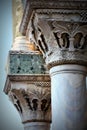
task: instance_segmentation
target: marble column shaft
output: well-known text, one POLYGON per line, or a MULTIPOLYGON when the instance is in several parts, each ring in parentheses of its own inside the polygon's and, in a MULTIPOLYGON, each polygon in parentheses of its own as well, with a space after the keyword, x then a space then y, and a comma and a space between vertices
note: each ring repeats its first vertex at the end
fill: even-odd
POLYGON ((86 84, 86 78, 87 68, 83 66, 77 65, 59 65, 61 66, 56 66, 50 69, 51 81, 51 88, 52 96, 51 94, 52 102, 52 130, 81 130, 85 129, 86 119, 86 84))

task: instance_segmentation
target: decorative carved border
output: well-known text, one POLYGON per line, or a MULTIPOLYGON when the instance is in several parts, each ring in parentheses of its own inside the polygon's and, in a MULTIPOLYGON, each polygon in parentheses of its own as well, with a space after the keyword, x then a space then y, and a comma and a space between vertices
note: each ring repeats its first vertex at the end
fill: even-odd
POLYGON ((26 54, 39 55, 43 55, 37 51, 32 51, 34 52, 30 51, 32 52, 28 51, 11 51, 13 50, 9 51, 9 54, 26 54))
POLYGON ((41 14, 46 15, 54 14, 53 15, 59 14, 60 16, 60 14, 63 15, 68 15, 71 14, 69 15, 74 15, 78 14, 80 18, 80 21, 78 22, 87 22, 87 16, 86 18, 87 14, 87 10, 86 9, 82 10, 81 9, 77 10, 79 9, 74 10, 64 9, 38 9, 34 11, 36 12, 35 13, 39 14, 37 15, 43 15, 41 14))
POLYGON ((59 9, 57 10, 61 9, 65 10, 63 9, 67 10, 65 9, 69 10, 68 9, 73 11, 74 10, 87 10, 87 1, 85 0, 79 0, 81 1, 75 0, 72 1, 70 0, 65 1, 67 0, 64 1, 64 0, 59 1, 61 0, 57 1, 59 0, 53 0, 55 1, 51 0, 50 1, 48 0, 44 0, 46 1, 42 0, 41 1, 37 0, 37 1, 35 0, 31 1, 33 0, 27 0, 26 3, 24 12, 22 20, 20 27, 20 32, 24 35, 26 35, 26 32, 29 21, 33 11, 36 9, 59 9))
POLYGON ((50 84, 50 76, 47 74, 42 75, 38 74, 39 75, 35 74, 37 75, 33 74, 35 75, 8 75, 7 78, 4 89, 4 91, 7 95, 11 88, 11 82, 26 82, 30 84, 33 84, 38 85, 44 87, 44 86, 48 87, 52 86, 50 84))
POLYGON ((69 60, 63 60, 65 59, 61 60, 60 60, 52 62, 48 64, 48 69, 52 68, 53 67, 58 65, 69 64, 74 64, 87 66, 87 62, 83 62, 82 60, 78 61, 80 60, 71 60, 73 59, 69 60))
POLYGON ((63 54, 61 50, 61 52, 59 51, 57 51, 57 54, 55 51, 55 53, 52 57, 52 55, 48 57, 48 60, 47 58, 46 63, 48 67, 48 69, 52 68, 54 66, 66 64, 75 64, 87 66, 87 57, 85 51, 82 53, 83 52, 74 51, 76 52, 71 52, 67 51, 69 52, 63 51, 63 54), (58 59, 55 58, 58 57, 58 59))
POLYGON ((24 124, 32 122, 42 122, 47 123, 51 123, 53 121, 43 120, 37 120, 31 119, 33 120, 28 120, 21 122, 24 124))

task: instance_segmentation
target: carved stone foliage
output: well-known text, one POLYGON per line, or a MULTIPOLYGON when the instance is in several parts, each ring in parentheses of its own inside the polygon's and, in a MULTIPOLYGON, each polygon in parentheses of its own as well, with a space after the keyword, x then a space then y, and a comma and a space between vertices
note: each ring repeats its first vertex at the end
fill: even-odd
MULTIPOLYGON (((32 25, 33 34, 33 38, 37 47, 40 49, 42 53, 45 58, 46 64, 49 66, 47 67, 51 67, 58 64, 64 64, 68 63, 79 64, 87 64, 87 60, 86 56, 87 52, 87 24, 86 19, 82 18, 82 12, 83 12, 84 15, 84 11, 82 11, 78 12, 77 10, 74 10, 74 12, 66 10, 52 10, 48 9, 48 13, 45 9, 38 9, 40 10, 36 10, 36 12, 31 19, 34 19, 32 20, 33 26, 32 25)), ((28 32, 27 33, 28 35, 28 32)))
POLYGON ((51 118, 51 100, 50 79, 49 75, 9 75, 7 79, 6 84, 4 90, 5 93, 8 94, 9 97, 12 102, 16 108, 20 115, 23 123, 36 121, 37 122, 39 121, 44 122, 49 122, 50 124, 51 118))
POLYGON ((21 117, 23 122, 26 122, 28 120, 40 120, 49 121, 50 123, 50 119, 51 115, 50 117, 51 112, 50 114, 51 104, 51 97, 50 88, 45 87, 45 88, 34 86, 36 85, 30 84, 29 84, 26 89, 21 89, 23 88, 17 89, 15 88, 10 91, 9 94, 10 99, 13 103, 19 113, 21 117))
POLYGON ((42 30, 38 29, 38 43, 40 47, 44 53, 47 53, 48 49, 49 51, 51 47, 52 49, 52 43, 56 49, 57 48, 61 50, 65 50, 68 49, 68 51, 73 51, 82 49, 86 49, 87 47, 87 43, 86 45, 87 39, 87 24, 85 23, 80 23, 70 22, 66 22, 52 21, 54 22, 48 21, 43 21, 45 22, 40 21, 38 24, 39 28, 42 28, 40 29, 42 30), (48 28, 47 29, 47 30, 44 29, 48 28))
MULTIPOLYGON (((32 29, 27 30, 27 35, 30 34, 29 37, 31 41, 31 38, 34 42, 39 48, 43 54, 43 55, 45 54, 52 49, 53 51, 53 48, 58 48, 63 49, 61 50, 68 49, 70 51, 74 51, 78 49, 84 49, 86 47, 87 37, 87 23, 82 16, 82 12, 81 10, 79 14, 79 12, 74 10, 74 12, 66 10, 62 11, 52 10, 47 10, 43 9, 45 10, 36 10, 36 13, 34 14, 33 15, 30 22, 28 23, 33 23, 29 25, 28 28, 31 28, 32 26, 32 29), (75 14, 76 12, 76 16, 75 14), (82 20, 83 18, 83 22, 82 20)), ((84 14, 84 11, 83 12, 84 14)))
POLYGON ((28 105, 30 110, 35 111, 44 111, 45 112, 49 109, 51 101, 50 97, 51 95, 50 96, 50 92, 49 88, 34 87, 35 88, 31 88, 30 90, 30 88, 26 91, 23 90, 22 92, 23 96, 26 101, 28 105))
POLYGON ((78 64, 82 64, 87 65, 87 40, 87 11, 86 6, 87 2, 86 1, 82 2, 84 1, 50 1, 46 0, 45 3, 43 0, 41 1, 27 1, 26 4, 25 10, 20 29, 22 33, 30 37, 31 41, 33 41, 40 50, 45 58, 46 64, 51 67, 55 65, 62 64, 71 64, 69 63, 78 64))
POLYGON ((17 110, 20 114, 21 115, 23 111, 22 112, 22 108, 19 100, 15 93, 12 93, 10 90, 9 95, 9 97, 12 102, 16 108, 17 110))
POLYGON ((81 24, 73 22, 58 22, 54 21, 53 23, 52 21, 53 32, 58 44, 59 48, 64 49, 69 48, 69 51, 73 51, 79 49, 84 49, 87 45, 86 43, 87 41, 86 42, 87 36, 87 25, 85 24, 81 24))
POLYGON ((38 41, 37 39, 39 49, 40 49, 43 55, 48 51, 48 47, 44 36, 40 28, 38 28, 38 41))

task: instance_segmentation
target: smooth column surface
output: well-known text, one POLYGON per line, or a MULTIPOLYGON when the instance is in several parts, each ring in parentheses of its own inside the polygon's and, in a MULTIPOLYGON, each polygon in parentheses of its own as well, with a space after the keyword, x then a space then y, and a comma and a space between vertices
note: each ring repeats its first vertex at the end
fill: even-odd
POLYGON ((86 120, 86 78, 87 68, 83 66, 77 65, 59 65, 61 66, 56 66, 50 69, 51 81, 51 90, 52 108, 52 130, 86 130, 85 126, 86 120))

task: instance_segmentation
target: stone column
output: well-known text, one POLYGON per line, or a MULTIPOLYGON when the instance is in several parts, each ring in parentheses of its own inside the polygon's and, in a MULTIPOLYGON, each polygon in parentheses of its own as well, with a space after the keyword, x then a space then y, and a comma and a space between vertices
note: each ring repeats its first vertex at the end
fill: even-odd
POLYGON ((6 86, 4 90, 6 94, 8 94, 9 97, 12 102, 16 108, 18 112, 20 115, 22 122, 24 126, 24 130, 50 130, 51 116, 51 105, 50 107, 51 102, 50 85, 50 80, 48 75, 44 76, 44 75, 25 75, 13 75, 15 76, 9 75, 6 82, 6 86))
MULTIPOLYGON (((28 4, 26 6, 31 6, 32 13, 26 10, 25 17, 23 17, 22 25, 21 30, 22 33, 27 32, 22 28, 26 26, 28 32, 28 28, 27 24, 24 25, 24 22, 27 21, 28 16, 32 15, 28 18, 29 24, 31 20, 33 24, 33 35, 36 42, 35 41, 36 44, 42 52, 43 56, 45 57, 45 61, 49 69, 50 74, 51 78, 51 84, 52 114, 52 130, 80 130, 87 129, 87 119, 86 121, 87 105, 86 85, 87 65, 87 16, 86 7, 87 3, 82 1, 70 1, 70 0, 63 2, 65 1, 55 1, 57 0, 51 1, 45 1, 45 4, 42 0, 39 4, 39 1, 35 1, 33 2, 30 0, 28 4), (28 14, 27 16, 26 14, 27 12, 28 14)), ((30 32, 26 33, 30 34, 30 32)))
MULTIPOLYGON (((46 44, 51 47, 48 47, 48 50, 51 50, 46 53, 46 64, 47 64, 50 71, 51 81, 51 87, 52 113, 52 129, 57 130, 80 130, 87 129, 87 114, 86 116, 87 108, 87 104, 86 85, 87 65, 87 47, 86 43, 87 33, 85 33, 86 29, 87 29, 87 25, 84 25, 84 22, 80 27, 80 24, 63 22, 53 22, 52 24, 54 28, 55 29, 50 32, 54 31, 54 35, 57 41, 58 46, 55 43, 55 39, 53 37, 54 41, 54 48, 52 48, 51 45, 53 46, 51 42, 51 40, 49 44, 46 44), (60 49, 58 49, 58 47, 59 46, 60 49), (70 30, 67 29, 69 28, 70 30), (66 34, 65 32, 66 30, 66 34), (73 31, 73 35, 72 33, 73 31)), ((39 22, 40 27, 42 27, 42 26, 39 22)), ((45 38, 45 34, 44 32, 44 36, 45 38)))
POLYGON ((86 119, 86 115, 87 107, 86 109, 87 104, 86 97, 86 81, 87 67, 86 67, 79 65, 71 65, 67 64, 69 65, 61 65, 53 67, 50 69, 51 81, 51 86, 52 96, 51 94, 52 100, 52 130, 54 129, 55 130, 84 130, 82 129, 86 130, 87 129, 86 126, 87 121, 86 119))
POLYGON ((36 47, 35 47, 34 43, 30 42, 29 41, 27 37, 25 36, 27 35, 22 35, 19 30, 22 18, 24 9, 23 7, 23 3, 22 0, 13 0, 12 3, 13 1, 12 7, 13 5, 13 37, 14 39, 11 50, 14 51, 36 51, 36 47))

